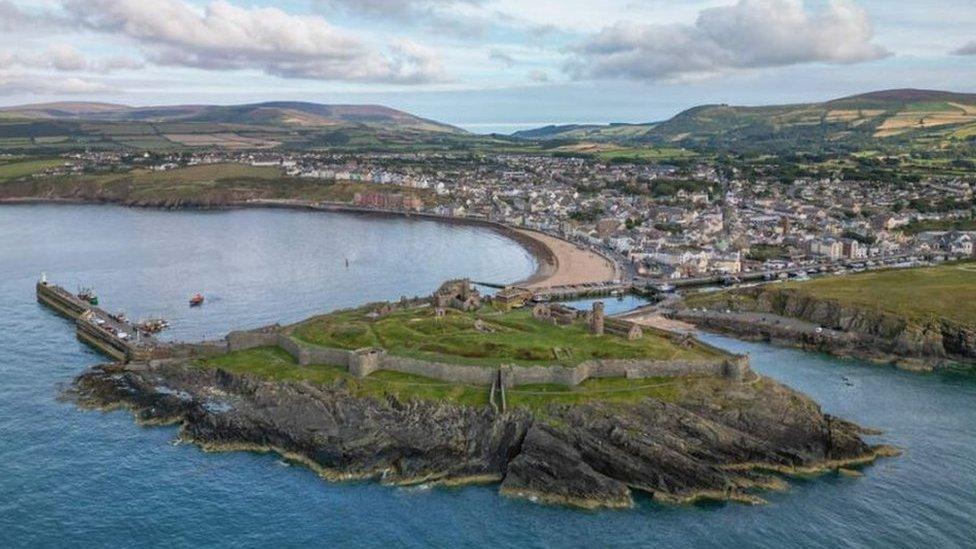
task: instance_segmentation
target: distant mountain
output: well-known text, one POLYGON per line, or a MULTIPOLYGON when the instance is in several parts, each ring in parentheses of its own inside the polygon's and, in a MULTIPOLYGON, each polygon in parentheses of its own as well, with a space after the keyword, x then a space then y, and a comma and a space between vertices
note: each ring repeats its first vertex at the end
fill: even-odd
POLYGON ((413 149, 454 150, 475 144, 486 145, 503 139, 476 136, 456 127, 379 105, 331 105, 301 102, 274 102, 240 105, 185 105, 136 107, 104 103, 61 102, 0 108, 0 152, 51 154, 77 150, 131 150, 160 152, 201 148, 237 150, 283 148, 295 150, 408 150, 413 149))
POLYGON ((207 105, 188 105, 137 107, 100 103, 73 102, 63 102, 0 108, 0 118, 10 120, 53 120, 98 122, 203 123, 232 124, 294 128, 310 128, 349 125, 359 125, 457 133, 464 133, 459 128, 422 118, 394 109, 377 105, 331 105, 301 102, 272 102, 229 106, 207 105))
POLYGON ((536 140, 580 140, 629 144, 669 144, 698 149, 761 150, 772 152, 801 148, 860 148, 886 142, 908 142, 927 139, 966 141, 976 136, 976 94, 925 90, 903 89, 874 92, 818 103, 754 107, 722 105, 707 105, 691 108, 664 122, 647 124, 613 124, 606 126, 553 126, 514 133, 517 138, 536 140))

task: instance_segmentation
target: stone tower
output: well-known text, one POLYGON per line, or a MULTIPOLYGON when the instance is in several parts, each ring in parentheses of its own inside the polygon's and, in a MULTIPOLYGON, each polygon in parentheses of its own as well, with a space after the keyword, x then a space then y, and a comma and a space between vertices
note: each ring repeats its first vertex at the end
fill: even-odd
POLYGON ((592 304, 591 325, 591 332, 596 335, 604 335, 604 303, 601 301, 597 301, 592 304))

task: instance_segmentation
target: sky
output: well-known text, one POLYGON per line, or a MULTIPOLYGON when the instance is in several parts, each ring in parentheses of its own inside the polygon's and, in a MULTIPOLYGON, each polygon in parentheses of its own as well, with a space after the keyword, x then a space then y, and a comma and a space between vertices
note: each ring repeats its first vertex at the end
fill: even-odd
POLYGON ((0 0, 0 105, 61 101, 97 101, 135 105, 200 103, 226 104, 281 100, 382 104, 479 132, 507 132, 550 124, 656 121, 702 103, 769 104, 824 100, 873 90, 908 87, 976 92, 976 2, 972 0, 598 0, 0 0))

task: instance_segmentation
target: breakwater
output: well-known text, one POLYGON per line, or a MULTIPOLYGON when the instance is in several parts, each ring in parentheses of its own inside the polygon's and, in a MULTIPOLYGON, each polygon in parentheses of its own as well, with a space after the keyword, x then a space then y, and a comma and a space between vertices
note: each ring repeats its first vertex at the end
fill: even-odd
POLYGON ((61 287, 43 280, 36 283, 36 294, 38 302, 75 321, 77 338, 104 354, 118 361, 125 362, 150 360, 162 346, 159 341, 151 336, 144 335, 132 324, 114 317, 102 309, 82 299, 61 287))

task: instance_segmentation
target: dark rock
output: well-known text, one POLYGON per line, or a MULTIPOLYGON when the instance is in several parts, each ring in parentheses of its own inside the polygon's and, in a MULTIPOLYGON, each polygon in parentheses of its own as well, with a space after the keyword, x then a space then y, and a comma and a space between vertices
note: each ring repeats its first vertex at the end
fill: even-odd
POLYGON ((277 382, 196 367, 176 360, 151 365, 97 367, 77 378, 72 392, 81 405, 103 408, 129 407, 143 423, 181 423, 181 436, 207 448, 275 451, 308 465, 328 479, 376 478, 391 484, 500 482, 503 494, 586 507, 632 505, 632 490, 644 491, 663 501, 689 501, 701 496, 754 502, 757 498, 741 489, 769 485, 769 479, 750 471, 757 466, 788 472, 874 459, 879 449, 863 443, 858 426, 824 415, 809 398, 763 377, 746 385, 716 380, 722 389, 705 400, 700 394, 672 403, 649 399, 631 404, 592 403, 572 406, 552 406, 541 415, 522 408, 498 415, 489 408, 466 407, 440 402, 356 397, 340 384, 329 386, 292 382, 277 382))

